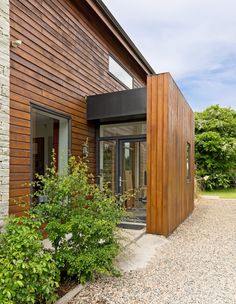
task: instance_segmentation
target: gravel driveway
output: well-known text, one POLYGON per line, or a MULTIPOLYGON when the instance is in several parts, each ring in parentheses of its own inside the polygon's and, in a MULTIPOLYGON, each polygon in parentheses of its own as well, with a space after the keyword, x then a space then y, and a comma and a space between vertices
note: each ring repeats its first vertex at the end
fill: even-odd
POLYGON ((77 304, 166 304, 195 304, 199 303, 204 304, 222 304, 227 303, 232 304, 236 303, 236 200, 203 199, 197 204, 193 213, 168 239, 169 240, 161 249, 146 268, 138 271, 133 271, 125 274, 119 278, 112 278, 102 279, 86 288, 70 303, 77 304))

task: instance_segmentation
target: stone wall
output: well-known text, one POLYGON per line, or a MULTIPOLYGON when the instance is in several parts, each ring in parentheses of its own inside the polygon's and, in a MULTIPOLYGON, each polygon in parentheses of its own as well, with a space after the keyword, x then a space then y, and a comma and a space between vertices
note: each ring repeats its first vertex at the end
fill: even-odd
POLYGON ((0 0, 0 229, 3 223, 3 218, 8 215, 9 203, 9 116, 10 112, 9 108, 9 91, 10 81, 9 77, 10 61, 10 35, 9 4, 9 0, 0 0))

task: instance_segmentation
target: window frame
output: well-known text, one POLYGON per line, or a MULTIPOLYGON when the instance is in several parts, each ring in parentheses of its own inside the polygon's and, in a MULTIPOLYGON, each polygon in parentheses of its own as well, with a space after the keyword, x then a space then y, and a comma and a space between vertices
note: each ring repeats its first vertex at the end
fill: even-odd
POLYGON ((147 124, 146 120, 139 120, 137 121, 133 121, 113 123, 101 123, 99 126, 99 138, 117 138, 115 137, 124 138, 129 138, 142 136, 146 136, 147 132, 147 124), (131 127, 137 125, 142 127, 145 127, 145 132, 137 133, 116 134, 108 135, 103 135, 102 133, 103 127, 112 128, 116 128, 117 126, 118 130, 120 127, 123 128, 131 126, 131 127))
POLYGON ((32 184, 33 180, 33 132, 33 110, 37 110, 45 113, 45 115, 49 114, 57 117, 67 119, 68 123, 68 160, 71 155, 72 141, 72 120, 71 116, 62 112, 58 111, 57 111, 46 106, 42 106, 37 104, 38 103, 30 102, 30 181, 32 184))
POLYGON ((122 63, 113 55, 109 53, 108 56, 108 74, 120 84, 127 89, 133 89, 134 87, 134 77, 122 63), (126 85, 126 84, 110 71, 110 58, 111 58, 126 72, 132 79, 132 86, 131 88, 126 85))
POLYGON ((187 183, 190 183, 192 178, 191 169, 191 143, 189 142, 187 142, 186 147, 186 179, 187 183))

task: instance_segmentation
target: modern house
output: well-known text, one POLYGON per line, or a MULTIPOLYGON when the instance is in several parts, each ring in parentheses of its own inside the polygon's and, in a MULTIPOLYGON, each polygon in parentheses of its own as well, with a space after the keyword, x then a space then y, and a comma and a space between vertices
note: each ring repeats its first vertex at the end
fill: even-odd
MULTIPOLYGON (((193 211, 194 165, 194 117, 191 109, 169 73, 156 74, 101 0, 0 0, 0 221, 9 214, 20 216, 30 207, 30 202, 24 207, 18 205, 17 200, 30 193, 29 182, 33 180, 36 172, 42 174, 50 163, 52 148, 56 151, 58 171, 63 170, 70 154, 82 156, 88 152, 91 167, 99 183, 108 182, 113 192, 135 191, 135 197, 126 202, 127 209, 133 211, 139 220, 146 223, 147 232, 168 235, 193 211), (88 151, 84 145, 88 137, 88 151)), ((158 41, 153 44, 158 48, 158 41)))

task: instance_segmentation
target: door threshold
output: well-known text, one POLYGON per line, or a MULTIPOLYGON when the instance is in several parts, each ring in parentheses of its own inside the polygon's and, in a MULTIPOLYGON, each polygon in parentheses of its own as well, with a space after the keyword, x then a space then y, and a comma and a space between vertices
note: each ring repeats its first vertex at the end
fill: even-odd
POLYGON ((146 226, 146 224, 145 223, 131 222, 123 221, 119 224, 118 225, 119 228, 134 230, 141 230, 145 228, 146 226))

